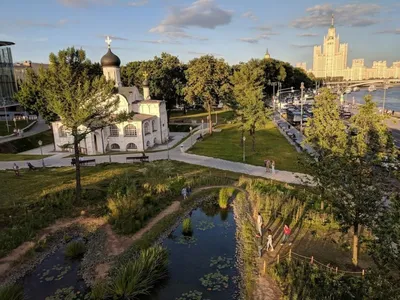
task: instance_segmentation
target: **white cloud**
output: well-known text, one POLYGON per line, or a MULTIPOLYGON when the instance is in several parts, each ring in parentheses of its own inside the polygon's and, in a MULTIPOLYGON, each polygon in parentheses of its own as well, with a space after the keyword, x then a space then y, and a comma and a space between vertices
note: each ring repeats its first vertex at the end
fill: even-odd
POLYGON ((270 37, 274 35, 278 35, 280 33, 274 32, 272 31, 272 27, 264 25, 262 26, 253 27, 252 29, 259 31, 259 35, 258 33, 255 37, 250 37, 240 38, 237 40, 244 42, 252 44, 256 44, 260 42, 262 40, 266 40, 270 39, 270 37))
POLYGON ((261 40, 258 38, 239 38, 240 41, 252 44, 256 44, 261 40))
POLYGON ((130 3, 129 1, 128 6, 138 7, 143 6, 147 4, 148 4, 149 1, 147 0, 139 0, 131 2, 130 3))
POLYGON ((369 3, 355 3, 353 4, 347 4, 335 7, 329 4, 316 5, 306 9, 306 16, 297 19, 291 22, 292 27, 305 29, 319 27, 328 27, 331 23, 331 17, 333 13, 335 17, 335 23, 343 26, 362 27, 368 26, 382 22, 378 17, 379 13, 383 10, 383 7, 377 4, 369 3))
POLYGON ((181 42, 173 40, 143 40, 139 42, 141 42, 141 43, 158 44, 181 44, 181 42))
POLYGON ((65 25, 71 22, 67 19, 61 19, 55 23, 43 22, 34 21, 30 20, 17 20, 15 24, 18 27, 34 27, 53 28, 60 27, 65 25))
POLYGON ((314 33, 301 33, 303 34, 299 34, 296 36, 303 37, 315 37, 319 36, 318 34, 314 33))
POLYGON ((128 41, 129 39, 121 37, 110 35, 99 35, 99 37, 106 39, 108 37, 112 40, 117 40, 128 41))
POLYGON ((247 18, 252 20, 254 21, 258 21, 258 19, 254 14, 252 11, 247 11, 249 12, 245 12, 242 16, 243 18, 247 18))
POLYGON ((210 55, 218 57, 222 57, 223 55, 216 53, 207 53, 203 52, 191 51, 186 52, 191 55, 198 56, 210 55))
POLYGON ((115 0, 58 0, 59 3, 65 6, 74 7, 88 7, 88 6, 97 4, 104 5, 109 5, 115 2, 115 0))
POLYGON ((191 35, 185 32, 186 29, 192 27, 197 27, 209 29, 215 29, 216 27, 226 25, 230 23, 232 19, 233 11, 225 10, 216 5, 213 0, 197 0, 187 7, 177 8, 171 8, 169 15, 157 26, 151 29, 150 32, 157 33, 167 36, 170 38, 186 38, 202 40, 206 40, 205 38, 197 37, 191 35))
POLYGON ((387 34, 400 35, 400 28, 396 28, 398 29, 389 29, 376 32, 374 33, 377 34, 387 34))
POLYGON ((292 44, 291 46, 295 48, 312 48, 316 45, 306 44, 292 44))

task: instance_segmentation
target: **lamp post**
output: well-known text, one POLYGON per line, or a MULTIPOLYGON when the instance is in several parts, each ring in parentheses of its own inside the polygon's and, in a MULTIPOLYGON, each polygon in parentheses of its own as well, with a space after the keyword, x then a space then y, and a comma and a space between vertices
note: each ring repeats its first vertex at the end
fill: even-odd
POLYGON ((167 159, 170 160, 169 149, 169 135, 167 135, 167 159))
POLYGON ((42 147, 43 143, 40 139, 38 142, 38 144, 40 147, 41 154, 42 158, 42 164, 43 168, 45 168, 45 164, 44 161, 42 147))
POLYGON ((111 160, 111 150, 110 152, 111 148, 110 150, 109 138, 107 138, 107 147, 109 155, 109 163, 113 162, 111 160))
POLYGON ((7 131, 9 134, 9 126, 6 107, 6 102, 4 99, 3 104, 5 114, 5 118, 6 122, 7 131))
POLYGON ((243 162, 245 162, 245 144, 246 138, 247 137, 243 136, 243 162))
POLYGON ((190 128, 190 136, 191 142, 191 146, 193 146, 192 139, 192 129, 194 128, 190 127, 189 130, 190 128))
POLYGON ((275 86, 277 86, 278 84, 278 89, 279 91, 279 83, 277 82, 271 82, 271 80, 268 81, 268 85, 269 85, 273 87, 272 100, 274 106, 275 90, 275 86))
POLYGON ((301 88, 300 86, 301 92, 301 97, 300 101, 301 107, 301 114, 300 127, 300 131, 302 135, 303 129, 303 104, 304 90, 305 86, 304 88, 304 82, 301 82, 301 88))
POLYGON ((203 131, 204 127, 203 129, 204 124, 204 120, 202 118, 201 122, 201 126, 202 132, 203 134, 203 131))
POLYGON ((384 93, 383 98, 382 114, 384 114, 385 108, 386 93, 387 87, 387 81, 385 80, 383 84, 384 93))

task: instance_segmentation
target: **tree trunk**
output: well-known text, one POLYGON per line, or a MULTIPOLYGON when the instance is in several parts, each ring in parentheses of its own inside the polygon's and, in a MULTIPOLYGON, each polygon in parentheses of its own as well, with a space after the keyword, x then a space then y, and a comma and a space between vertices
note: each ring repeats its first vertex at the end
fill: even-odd
POLYGON ((254 153, 255 149, 255 141, 256 143, 255 139, 256 141, 255 132, 255 127, 253 124, 251 132, 252 136, 252 150, 254 153))
POLYGON ((80 170, 79 151, 78 131, 77 129, 73 129, 74 145, 75 162, 76 174, 76 202, 79 203, 81 199, 81 177, 80 170))
POLYGON ((358 266, 358 262, 359 246, 359 237, 358 233, 359 227, 357 223, 355 223, 354 226, 353 242, 352 253, 352 262, 354 266, 358 266))
POLYGON ((211 110, 211 105, 209 105, 208 108, 208 113, 209 133, 211 136, 212 132, 212 125, 211 110))
POLYGON ((244 133, 244 127, 242 124, 241 133, 240 146, 243 147, 243 143, 244 133))

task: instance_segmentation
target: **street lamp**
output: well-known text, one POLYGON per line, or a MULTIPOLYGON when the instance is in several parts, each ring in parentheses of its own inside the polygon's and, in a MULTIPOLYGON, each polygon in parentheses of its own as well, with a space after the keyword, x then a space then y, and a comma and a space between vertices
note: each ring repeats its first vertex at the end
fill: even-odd
POLYGON ((167 156, 168 160, 170 160, 169 151, 169 135, 167 135, 167 156))
POLYGON ((193 146, 192 139, 192 129, 194 128, 190 127, 189 130, 190 128, 190 136, 191 142, 191 146, 193 146))
POLYGON ((42 164, 43 168, 45 168, 45 164, 44 161, 42 147, 43 143, 40 139, 38 142, 38 144, 40 147, 41 154, 42 158, 42 164))
POLYGON ((9 131, 9 126, 7 113, 6 106, 6 102, 7 101, 3 100, 3 105, 5 114, 5 118, 6 122, 7 131, 9 134, 10 129, 9 131))
POLYGON ((301 107, 301 114, 300 129, 301 135, 303 131, 303 104, 304 90, 305 86, 304 88, 304 82, 301 82, 301 88, 300 86, 301 92, 301 97, 300 101, 301 107))
POLYGON ((201 120, 202 126, 201 124, 202 134, 203 132, 204 120, 203 119, 201 120))
POLYGON ((109 136, 107 139, 107 147, 109 155, 109 163, 113 162, 111 160, 111 153, 110 149, 111 151, 109 141, 109 136))
POLYGON ((245 144, 246 138, 247 137, 243 136, 243 162, 245 162, 245 144))
POLYGON ((383 98, 382 114, 384 114, 385 108, 386 93, 387 87, 387 81, 385 80, 383 84, 384 93, 383 98))

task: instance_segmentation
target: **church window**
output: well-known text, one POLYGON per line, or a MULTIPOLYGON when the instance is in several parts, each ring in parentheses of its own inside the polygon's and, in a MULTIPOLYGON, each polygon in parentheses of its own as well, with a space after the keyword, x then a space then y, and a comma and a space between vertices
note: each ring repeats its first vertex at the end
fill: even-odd
POLYGON ((155 120, 152 120, 152 126, 153 132, 156 131, 157 131, 155 120))
POLYGON ((127 151, 132 150, 136 150, 137 148, 136 144, 132 143, 129 143, 126 148, 127 151))
POLYGON ((124 131, 124 135, 127 136, 137 136, 137 130, 135 126, 130 124, 126 126, 125 125, 124 131))
POLYGON ((150 133, 150 127, 148 122, 145 122, 144 125, 144 129, 145 135, 151 134, 150 133))
POLYGON ((111 144, 111 150, 120 150, 120 146, 118 144, 114 143, 115 144, 111 144))
POLYGON ((117 126, 115 125, 111 125, 110 128, 110 136, 114 137, 118 137, 119 135, 119 130, 117 126))
POLYGON ((65 128, 66 127, 63 126, 59 127, 58 132, 60 138, 68 137, 67 136, 67 131, 66 133, 65 128))

